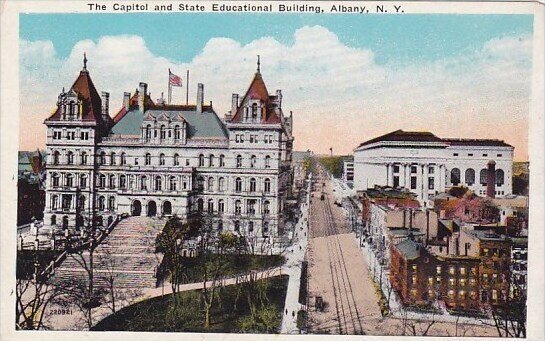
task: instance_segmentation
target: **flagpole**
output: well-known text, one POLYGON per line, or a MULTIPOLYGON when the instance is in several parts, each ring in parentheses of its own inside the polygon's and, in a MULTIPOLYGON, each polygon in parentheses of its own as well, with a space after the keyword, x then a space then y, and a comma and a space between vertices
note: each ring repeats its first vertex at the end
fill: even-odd
POLYGON ((186 73, 186 105, 188 105, 188 99, 189 83, 189 70, 187 70, 186 73))
POLYGON ((171 102, 171 85, 170 78, 171 72, 169 68, 168 72, 169 70, 168 85, 167 96, 168 100, 168 104, 172 103, 171 102))

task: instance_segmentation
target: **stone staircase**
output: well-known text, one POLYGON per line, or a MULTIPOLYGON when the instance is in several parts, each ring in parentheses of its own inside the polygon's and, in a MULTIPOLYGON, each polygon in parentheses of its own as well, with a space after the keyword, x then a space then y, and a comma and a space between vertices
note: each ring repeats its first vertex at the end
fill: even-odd
MULTIPOLYGON (((114 286, 121 289, 126 288, 136 289, 151 288, 156 287, 155 271, 162 259, 162 255, 154 253, 156 236, 162 229, 166 221, 165 219, 142 217, 130 217, 120 221, 110 234, 93 252, 94 283, 98 286, 106 286, 109 281, 113 279, 114 286)), ((62 264, 55 271, 54 280, 60 280, 80 277, 87 281, 87 275, 84 264, 89 264, 89 252, 85 251, 81 254, 69 254, 62 264)))

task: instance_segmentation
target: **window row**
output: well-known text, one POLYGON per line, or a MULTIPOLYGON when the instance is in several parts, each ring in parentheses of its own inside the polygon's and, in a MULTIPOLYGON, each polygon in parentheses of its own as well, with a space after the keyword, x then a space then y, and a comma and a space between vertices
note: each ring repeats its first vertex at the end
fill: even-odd
MULTIPOLYGON (((248 182, 238 176, 234 183, 235 187, 234 189, 236 193, 248 192, 253 193, 260 191, 258 187, 258 182, 256 178, 251 178, 248 182)), ((206 190, 209 192, 214 192, 216 188, 215 181, 216 181, 213 177, 209 177, 206 181, 206 190)), ((271 193, 271 181, 268 177, 263 180, 263 184, 262 193, 271 193)), ((217 190, 221 192, 226 191, 226 179, 221 176, 218 180, 217 190)), ((205 179, 202 175, 197 178, 197 191, 204 191, 205 187, 205 179)))
MULTIPOLYGON (((258 208, 258 200, 254 199, 247 199, 245 205, 243 205, 243 200, 235 200, 231 208, 230 212, 232 212, 236 215, 246 214, 249 215, 253 215, 261 213, 266 215, 271 213, 271 204, 269 200, 264 200, 261 205, 261 209, 258 208)), ((209 214, 222 214, 226 212, 226 208, 225 201, 222 199, 217 200, 217 202, 213 199, 207 200, 200 198, 196 202, 196 211, 201 213, 205 212, 209 214)))
MULTIPOLYGON (((469 168, 465 170, 464 183, 470 186, 475 184, 476 178, 476 174, 475 169, 469 168)), ((450 173, 450 182, 455 186, 462 183, 461 178, 461 172, 459 168, 453 168, 450 173)), ((495 169, 495 184, 498 186, 502 186, 505 181, 505 175, 503 169, 495 169)), ((480 170, 479 175, 480 184, 484 186, 487 185, 488 169, 484 168, 480 170)))
POLYGON ((176 125, 172 128, 162 125, 158 128, 153 128, 151 124, 148 124, 143 130, 143 137, 145 141, 149 141, 153 138, 159 138, 159 140, 174 139, 174 142, 178 142, 184 138, 184 130, 182 126, 176 125))

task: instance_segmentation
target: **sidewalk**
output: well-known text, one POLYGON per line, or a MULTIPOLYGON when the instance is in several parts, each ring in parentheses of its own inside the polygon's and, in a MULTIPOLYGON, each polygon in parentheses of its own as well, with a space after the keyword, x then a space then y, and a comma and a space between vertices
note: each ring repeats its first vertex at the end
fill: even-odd
POLYGON ((301 208, 302 215, 295 227, 295 232, 292 245, 286 251, 286 265, 282 268, 283 274, 289 274, 289 279, 280 333, 283 334, 298 334, 299 330, 297 327, 297 313, 303 307, 299 302, 299 296, 301 273, 301 266, 305 256, 308 244, 308 224, 310 200, 310 192, 307 196, 306 201, 301 208))

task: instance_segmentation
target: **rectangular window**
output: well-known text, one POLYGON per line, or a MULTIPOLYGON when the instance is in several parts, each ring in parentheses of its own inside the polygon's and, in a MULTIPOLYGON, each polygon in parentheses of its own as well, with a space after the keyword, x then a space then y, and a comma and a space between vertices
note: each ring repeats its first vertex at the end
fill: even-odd
POLYGON ((240 142, 240 136, 241 135, 237 134, 235 136, 235 142, 238 143, 240 142))
POLYGON ((429 174, 434 174, 435 168, 434 166, 429 166, 428 170, 429 174))
POLYGON ((399 165, 394 165, 393 168, 393 172, 395 173, 399 173, 399 165))
POLYGON ((497 154, 497 157, 502 157, 502 154, 497 154))
POLYGON ((434 177, 429 177, 428 180, 428 189, 430 190, 434 190, 434 179, 435 181, 434 177))
POLYGON ((486 154, 482 154, 483 157, 487 157, 489 155, 485 153, 486 154))
POLYGON ((468 153, 468 156, 473 156, 473 153, 468 153))
POLYGON ((453 153, 453 156, 458 156, 460 154, 456 153, 453 153))
POLYGON ((399 187, 399 176, 394 176, 393 179, 393 187, 399 187))
POLYGON ((415 174, 416 172, 417 174, 417 166, 411 166, 411 173, 415 174))
POLYGON ((254 143, 254 135, 250 135, 250 140, 249 141, 250 143, 254 143))
POLYGON ((442 270, 441 266, 437 266, 436 268, 436 272, 437 274, 441 274, 442 270))
POLYGON ((417 187, 417 177, 413 176, 411 178, 411 189, 416 189, 417 187))

